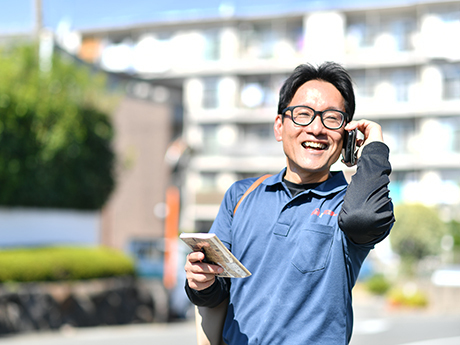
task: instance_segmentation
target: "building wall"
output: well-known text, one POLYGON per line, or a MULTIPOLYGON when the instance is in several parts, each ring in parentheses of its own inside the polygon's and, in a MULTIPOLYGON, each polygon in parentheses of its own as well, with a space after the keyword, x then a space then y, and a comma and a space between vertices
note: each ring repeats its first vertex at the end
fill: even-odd
POLYGON ((102 244, 121 249, 127 250, 129 245, 133 241, 148 241, 161 238, 164 232, 165 198, 165 191, 170 182, 169 175, 169 168, 164 159, 167 147, 171 139, 171 129, 172 107, 167 104, 156 104, 149 101, 126 97, 114 113, 115 141, 115 150, 118 156, 116 188, 103 211, 101 240, 102 244))
POLYGON ((96 211, 88 211, 72 210, 29 208, 14 207, 16 208, 0 208, 0 247, 4 248, 11 247, 46 246, 72 245, 81 246, 95 246, 99 244, 100 238, 100 212, 96 211))
MULTIPOLYGON (((460 47, 455 44, 460 27, 460 1, 434 1, 408 5, 404 3, 391 7, 345 8, 259 17, 246 17, 172 23, 158 23, 115 33, 105 32, 85 32, 83 41, 97 38, 103 42, 100 57, 94 59, 101 67, 129 71, 152 81, 170 82, 183 85, 184 97, 183 101, 185 112, 183 138, 193 152, 182 188, 183 205, 181 227, 188 230, 206 231, 216 214, 224 192, 235 179, 278 171, 285 165, 281 145, 274 140, 272 127, 276 112, 278 92, 284 79, 300 63, 333 60, 343 63, 355 81, 357 100, 355 119, 367 118, 381 123, 386 141, 390 147, 393 170, 391 177, 391 196, 395 202, 418 202, 445 206, 448 211, 447 217, 459 214, 460 200, 460 47), (152 57, 147 64, 141 65, 133 56, 139 52, 152 57), (117 64, 112 60, 116 51, 126 52, 117 64)), ((339 163, 332 168, 343 170, 349 176, 353 172, 339 163)))

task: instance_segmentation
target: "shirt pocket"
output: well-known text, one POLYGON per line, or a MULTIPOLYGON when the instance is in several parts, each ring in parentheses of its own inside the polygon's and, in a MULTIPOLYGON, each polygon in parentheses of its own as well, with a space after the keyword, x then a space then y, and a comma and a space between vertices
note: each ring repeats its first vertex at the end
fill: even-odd
POLYGON ((308 229, 302 229, 298 234, 292 258, 292 263, 300 272, 305 273, 318 271, 325 268, 329 257, 333 241, 333 228, 330 226, 321 225, 317 224, 312 226, 308 229))

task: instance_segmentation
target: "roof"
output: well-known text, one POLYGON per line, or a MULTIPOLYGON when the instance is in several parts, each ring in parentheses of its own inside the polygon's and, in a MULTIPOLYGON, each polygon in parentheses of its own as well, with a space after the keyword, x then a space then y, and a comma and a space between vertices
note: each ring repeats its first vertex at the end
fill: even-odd
MULTIPOLYGON (((43 25, 55 31, 61 21, 66 20, 74 30, 85 30, 112 29, 124 27, 184 21, 211 20, 222 18, 236 18, 290 15, 312 11, 327 10, 343 10, 366 9, 377 7, 395 7, 437 2, 437 0, 306 0, 198 0, 191 1, 187 0, 164 1, 160 0, 81 0, 77 1, 61 0, 41 0, 43 25)), ((0 13, 0 32, 28 32, 34 29, 35 12, 34 5, 37 1, 23 0, 17 0, 13 2, 8 0, 0 0, 0 5, 9 9, 0 13)), ((445 0, 444 2, 450 2, 453 0, 445 0)))

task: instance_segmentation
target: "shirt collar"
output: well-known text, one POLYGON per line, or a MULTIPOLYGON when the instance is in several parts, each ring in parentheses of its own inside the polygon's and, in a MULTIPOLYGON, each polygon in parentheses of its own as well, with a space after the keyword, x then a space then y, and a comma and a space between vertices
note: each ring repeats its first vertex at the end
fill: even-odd
MULTIPOLYGON (((342 171, 337 171, 335 172, 331 172, 331 176, 325 181, 310 191, 320 196, 324 196, 340 192, 341 191, 346 188, 348 184, 346 180, 342 171)), ((268 186, 274 186, 278 184, 282 185, 282 180, 286 171, 286 167, 280 172, 270 177, 263 181, 262 183, 268 186)))

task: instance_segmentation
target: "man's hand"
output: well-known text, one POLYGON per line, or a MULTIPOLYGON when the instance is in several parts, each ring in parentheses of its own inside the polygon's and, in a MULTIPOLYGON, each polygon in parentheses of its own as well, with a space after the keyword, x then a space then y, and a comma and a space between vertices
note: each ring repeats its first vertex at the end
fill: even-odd
POLYGON ((187 256, 187 260, 185 266, 186 276, 188 283, 189 287, 193 289, 198 291, 203 290, 209 287, 214 283, 216 275, 223 272, 223 268, 217 265, 214 265, 202 262, 205 258, 204 253, 200 252, 192 252, 187 256))
POLYGON ((361 155, 362 151, 365 146, 372 142, 383 142, 383 135, 381 127, 379 124, 368 120, 362 120, 358 121, 352 121, 345 126, 345 130, 350 131, 356 129, 364 134, 364 139, 357 139, 357 147, 359 147, 357 154, 358 159, 361 155))

